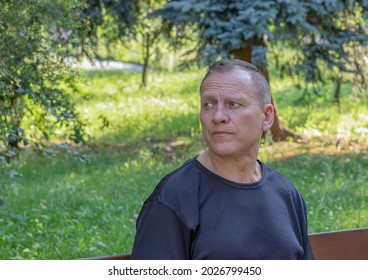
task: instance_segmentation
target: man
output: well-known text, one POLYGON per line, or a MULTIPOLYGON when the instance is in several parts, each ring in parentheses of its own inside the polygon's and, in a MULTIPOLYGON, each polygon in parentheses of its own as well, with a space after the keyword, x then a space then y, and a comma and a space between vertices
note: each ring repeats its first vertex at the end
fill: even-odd
POLYGON ((200 86, 200 96, 201 102, 200 117, 204 138, 208 146, 206 150, 163 178, 149 198, 145 201, 137 221, 137 231, 132 252, 132 259, 313 259, 313 253, 308 239, 306 209, 303 199, 291 182, 281 174, 271 169, 257 159, 262 134, 271 128, 274 118, 274 114, 268 82, 255 66, 240 60, 226 60, 217 62, 210 67, 200 86))

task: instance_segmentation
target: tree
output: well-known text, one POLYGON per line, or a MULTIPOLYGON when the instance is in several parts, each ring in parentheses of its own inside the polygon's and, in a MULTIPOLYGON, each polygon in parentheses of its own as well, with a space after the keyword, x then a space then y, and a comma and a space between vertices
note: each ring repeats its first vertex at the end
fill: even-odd
POLYGON ((144 1, 141 1, 139 12, 139 19, 135 25, 135 40, 139 42, 142 47, 143 68, 142 77, 142 86, 147 87, 147 80, 149 64, 150 60, 152 56, 152 49, 157 42, 162 31, 161 28, 161 22, 155 18, 149 17, 149 14, 163 5, 162 1, 152 0, 148 0, 144 1))
POLYGON ((81 14, 81 17, 87 21, 90 28, 88 33, 88 37, 93 40, 94 43, 97 44, 98 38, 100 36, 112 41, 118 40, 127 35, 132 34, 132 26, 137 23, 138 9, 138 4, 142 1, 138 0, 87 0, 86 5, 81 14), (101 31, 99 35, 99 30, 101 31))
MULTIPOLYGON (((331 0, 327 1, 313 0, 266 0, 262 1, 240 0, 235 1, 219 0, 173 0, 166 3, 164 7, 153 14, 159 16, 179 30, 188 25, 197 31, 200 40, 197 48, 201 57, 208 63, 220 57, 225 58, 238 58, 255 64, 265 75, 269 80, 267 53, 268 47, 273 46, 294 50, 296 55, 281 68, 288 69, 290 74, 299 75, 303 73, 306 86, 321 80, 323 69, 334 69, 339 72, 359 72, 359 69, 350 66, 354 64, 349 46, 354 45, 362 46, 367 43, 368 37, 367 33, 368 1, 364 0, 355 1, 351 0, 331 0), (348 14, 350 19, 354 19, 352 26, 348 27, 342 23, 348 14)), ((295 134, 281 124, 278 117, 274 98, 276 117, 272 130, 273 138, 281 140, 291 136, 295 138, 295 134)))
POLYGON ((157 43, 161 31, 160 20, 147 16, 154 10, 162 7, 164 1, 150 0, 89 0, 88 7, 84 10, 83 14, 91 23, 93 27, 92 31, 89 35, 97 45, 99 37, 105 39, 108 44, 121 40, 127 46, 126 40, 135 41, 141 48, 143 69, 142 76, 142 86, 146 86, 149 64, 153 52, 152 50, 157 43))
POLYGON ((10 0, 0 2, 0 126, 0 168, 9 165, 11 158, 17 155, 21 147, 29 145, 38 150, 45 152, 49 148, 43 144, 53 136, 63 143, 79 143, 84 141, 84 125, 80 120, 72 102, 71 93, 76 94, 78 89, 74 86, 76 75, 66 63, 65 58, 69 55, 68 46, 77 45, 84 36, 85 24, 79 13, 84 6, 77 1, 58 0, 52 2, 44 0, 24 0, 20 6, 18 1, 10 0))

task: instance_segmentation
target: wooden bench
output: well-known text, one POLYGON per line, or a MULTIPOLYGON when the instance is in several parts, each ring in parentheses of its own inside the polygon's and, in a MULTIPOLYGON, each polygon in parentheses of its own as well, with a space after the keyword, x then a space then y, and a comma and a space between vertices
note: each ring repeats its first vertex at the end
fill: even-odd
POLYGON ((319 233, 309 235, 316 260, 368 260, 368 228, 357 229, 336 231, 331 232, 319 233))
MULTIPOLYGON (((311 234, 309 235, 316 260, 368 260, 368 228, 362 228, 360 229, 344 230, 311 234)), ((87 258, 90 260, 130 260, 130 254, 121 254, 119 255, 106 256, 91 258, 87 258)))

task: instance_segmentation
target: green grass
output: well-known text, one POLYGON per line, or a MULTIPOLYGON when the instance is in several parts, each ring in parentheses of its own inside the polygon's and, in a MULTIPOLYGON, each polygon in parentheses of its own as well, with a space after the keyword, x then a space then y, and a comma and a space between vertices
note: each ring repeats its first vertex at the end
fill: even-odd
POLYGON ((299 90, 292 86, 291 81, 281 81, 276 81, 273 87, 280 113, 280 118, 285 125, 291 128, 299 134, 311 137, 317 137, 334 135, 339 138, 349 138, 350 140, 365 141, 368 136, 368 100, 354 100, 351 96, 351 85, 345 84, 342 88, 342 99, 339 105, 333 101, 332 94, 334 87, 331 85, 327 85, 319 89, 320 94, 319 98, 311 92, 303 95, 303 91, 299 90))
POLYGON ((179 73, 175 74, 159 73, 152 73, 149 88, 140 88, 139 80, 141 74, 129 74, 117 71, 101 73, 89 73, 88 87, 83 92, 83 96, 88 98, 80 103, 79 107, 83 117, 91 124, 88 128, 88 132, 96 137, 97 143, 111 144, 115 145, 118 142, 122 144, 132 145, 146 141, 151 142, 174 138, 180 135, 198 133, 200 129, 198 118, 199 98, 198 88, 200 81, 199 73, 179 73))
MULTIPOLYGON (((55 157, 41 157, 26 149, 17 163, 21 177, 12 180, 5 176, 0 177, 0 237, 0 259, 71 259, 130 252, 134 236, 135 221, 142 203, 163 176, 203 149, 198 118, 199 101, 198 88, 203 73, 198 72, 176 73, 152 73, 149 87, 145 89, 139 88, 140 74, 117 71, 84 72, 85 82, 81 84, 82 96, 74 96, 81 115, 88 123, 87 128, 93 139, 89 146, 81 149, 90 159, 84 164, 70 155, 62 155, 55 157)), ((349 98, 347 85, 340 108, 328 101, 328 97, 316 98, 307 105, 297 101, 302 93, 294 88, 286 81, 275 81, 274 90, 281 118, 289 127, 301 134, 323 136, 300 143, 288 142, 263 144, 259 158, 289 177, 303 194, 308 206, 310 232, 364 227, 368 226, 368 176, 366 171, 368 167, 367 139, 368 119, 368 106, 363 102, 349 98)))
POLYGON ((336 155, 332 156, 324 155, 315 155, 301 154, 277 161, 270 161, 269 165, 280 171, 293 181, 303 195, 308 205, 309 227, 309 232, 317 232, 344 229, 364 227, 368 226, 368 175, 365 171, 368 167, 368 155, 336 155))
POLYGON ((130 250, 134 231, 135 220, 142 201, 147 197, 152 187, 153 182, 157 182, 164 172, 168 172, 173 166, 165 164, 154 158, 141 155, 133 159, 118 154, 92 156, 90 164, 81 164, 69 158, 51 160, 41 159, 32 161, 32 168, 25 166, 21 167, 22 178, 10 183, 6 199, 6 204, 1 211, 0 222, 0 238, 1 258, 6 259, 12 258, 21 259, 64 259, 79 258, 104 254, 108 252, 115 253, 126 252, 130 250))

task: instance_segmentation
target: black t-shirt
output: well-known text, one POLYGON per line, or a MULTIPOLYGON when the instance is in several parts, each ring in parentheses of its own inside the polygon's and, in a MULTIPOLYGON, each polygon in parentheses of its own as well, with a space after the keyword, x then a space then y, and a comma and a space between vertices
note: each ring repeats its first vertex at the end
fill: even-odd
POLYGON ((282 175, 260 162, 262 167, 262 176, 258 182, 247 184, 236 183, 218 176, 210 171, 195 158, 189 160, 182 166, 162 179, 154 191, 144 204, 137 220, 137 230, 132 253, 132 259, 271 259, 313 259, 313 253, 308 239, 307 228, 306 207, 302 197, 290 181, 282 175))

